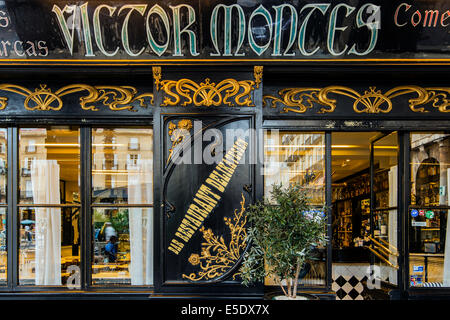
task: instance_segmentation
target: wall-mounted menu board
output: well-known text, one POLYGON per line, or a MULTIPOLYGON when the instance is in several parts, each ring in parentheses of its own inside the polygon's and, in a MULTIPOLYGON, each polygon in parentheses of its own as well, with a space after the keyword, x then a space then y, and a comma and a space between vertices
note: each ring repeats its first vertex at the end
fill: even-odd
POLYGON ((184 0, 118 1, 31 0, 25 1, 5 0, 0 2, 0 63, 95 63, 120 63, 222 62, 261 63, 321 61, 399 61, 441 61, 450 60, 450 2, 443 0, 369 0, 342 0, 302 1, 256 0, 188 1, 184 0))

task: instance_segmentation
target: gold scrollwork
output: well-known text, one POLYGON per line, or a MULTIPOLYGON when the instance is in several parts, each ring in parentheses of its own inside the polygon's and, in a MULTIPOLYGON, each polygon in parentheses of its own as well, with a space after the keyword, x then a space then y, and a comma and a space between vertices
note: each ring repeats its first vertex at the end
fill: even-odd
POLYGON ((191 120, 187 119, 183 119, 179 121, 178 120, 178 124, 171 122, 168 123, 168 134, 170 137, 171 142, 172 140, 172 146, 169 150, 169 153, 168 158, 166 163, 167 165, 170 161, 173 155, 175 147, 181 143, 186 137, 189 133, 193 126, 191 120))
MULTIPOLYGON (((12 84, 0 84, 0 90, 16 93, 25 97, 24 104, 24 109, 32 111, 36 110, 41 111, 58 111, 62 109, 63 105, 62 97, 66 95, 80 92, 87 91, 88 95, 79 98, 80 102, 80 107, 84 110, 98 111, 99 109, 93 104, 100 102, 111 110, 115 111, 124 110, 135 111, 131 103, 138 101, 141 107, 148 107, 144 100, 149 99, 151 104, 153 104, 153 94, 149 93, 137 94, 136 88, 129 86, 94 86, 83 84, 75 84, 62 87, 54 92, 44 84, 32 91, 24 87, 12 84)), ((4 97, 0 97, 0 110, 7 106, 8 98, 4 97)))
POLYGON ((254 69, 254 75, 256 88, 259 88, 259 86, 262 80, 263 72, 263 66, 255 66, 254 69))
POLYGON ((210 78, 206 78, 203 82, 198 83, 190 79, 185 78, 178 80, 161 80, 161 68, 156 66, 153 70, 153 74, 156 86, 158 90, 162 90, 166 95, 161 106, 174 106, 178 105, 185 106, 189 105, 202 106, 215 106, 226 105, 231 107, 237 105, 251 107, 255 106, 251 95, 255 88, 258 88, 262 80, 263 66, 256 66, 254 69, 254 80, 237 80, 229 78, 216 83, 212 82, 210 78))
POLYGON ((376 89, 376 87, 371 87, 362 94, 359 93, 351 88, 339 86, 332 86, 324 88, 320 91, 319 96, 322 95, 322 99, 319 99, 320 101, 328 99, 329 103, 330 101, 336 108, 336 100, 330 99, 328 97, 328 93, 335 93, 335 94, 348 96, 354 100, 353 109, 356 113, 389 113, 392 109, 392 103, 390 99, 389 95, 383 95, 381 91, 376 89))
POLYGON ((162 74, 161 76, 162 71, 161 67, 155 66, 156 67, 152 67, 153 76, 155 81, 155 83, 157 90, 159 90, 160 82, 161 84, 161 80, 162 74))
MULTIPOLYGON (((286 113, 291 111, 297 113, 303 113, 310 109, 314 108, 314 103, 320 103, 318 96, 320 89, 312 88, 286 88, 279 91, 278 94, 281 98, 269 95, 263 95, 263 106, 267 106, 268 100, 272 100, 270 105, 272 108, 276 108, 278 103, 284 106, 281 113, 286 113)), ((333 112, 336 105, 331 105, 329 109, 322 108, 317 113, 333 112)))
POLYGON ((323 106, 316 113, 330 113, 336 110, 337 100, 329 97, 330 94, 344 95, 354 100, 353 109, 356 113, 367 113, 374 114, 391 112, 393 107, 392 99, 401 95, 416 94, 416 97, 408 99, 410 111, 423 113, 428 112, 423 106, 431 102, 433 107, 438 109, 441 112, 450 112, 450 102, 447 96, 450 92, 450 88, 424 88, 417 86, 400 86, 389 90, 384 93, 375 87, 371 87, 362 94, 351 88, 342 86, 330 86, 323 88, 289 88, 283 89, 278 92, 278 96, 266 95, 263 98, 263 105, 266 106, 270 100, 270 107, 277 108, 277 104, 283 105, 281 113, 293 112, 298 113, 305 113, 308 109, 312 109, 317 104, 323 106))
POLYGON ((417 106, 421 105, 425 105, 431 102, 433 107, 438 109, 440 113, 445 113, 450 112, 450 101, 448 98, 448 94, 450 94, 450 88, 446 87, 433 87, 424 89, 427 92, 421 92, 417 99, 410 100, 410 107, 412 111, 419 112, 429 112, 422 107, 417 109, 417 106))
MULTIPOLYGON (((235 209, 233 218, 224 217, 224 220, 230 231, 231 239, 227 246, 223 237, 214 235, 211 229, 206 230, 203 226, 200 230, 205 241, 202 245, 201 254, 194 253, 190 255, 188 260, 191 265, 195 266, 199 265, 201 270, 196 273, 192 273, 188 275, 184 274, 181 276, 192 281, 209 280, 214 279, 223 275, 235 265, 241 256, 246 247, 247 230, 246 229, 247 218, 245 214, 245 196, 241 194, 242 198, 240 205, 240 210, 235 209)), ((234 279, 240 273, 238 272, 233 275, 234 279)))
POLYGON ((433 107, 438 108, 439 111, 444 113, 449 112, 450 112, 450 100, 446 97, 449 97, 446 95, 450 94, 450 88, 430 88, 429 90, 430 98, 429 98, 433 103, 433 107), (438 91, 443 91, 439 93, 438 91))

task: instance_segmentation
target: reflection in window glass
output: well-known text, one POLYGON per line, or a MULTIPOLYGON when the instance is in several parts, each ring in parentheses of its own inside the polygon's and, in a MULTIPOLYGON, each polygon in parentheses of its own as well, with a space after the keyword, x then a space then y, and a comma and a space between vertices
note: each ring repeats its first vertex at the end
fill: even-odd
POLYGON ((117 203, 151 204, 153 200, 152 197, 152 188, 148 190, 149 196, 128 195, 130 179, 137 176, 142 176, 143 179, 147 179, 143 186, 151 184, 153 165, 152 142, 153 144, 153 129, 135 128, 94 128, 92 134, 92 144, 93 160, 92 167, 93 203, 117 203))
POLYGON ((375 241, 373 241, 372 252, 379 258, 374 261, 379 267, 381 279, 394 285, 398 284, 397 274, 398 262, 399 244, 397 236, 398 224, 397 204, 398 194, 398 135, 396 131, 374 142, 373 147, 373 183, 372 187, 374 195, 374 202, 372 215, 373 219, 373 234, 375 241))
POLYGON ((92 269, 92 283, 98 285, 153 285, 153 208, 94 208, 93 213, 94 241, 94 253, 92 269))
POLYGON ((153 155, 152 151, 153 131, 149 128, 95 128, 92 133, 93 153, 92 162, 93 178, 93 207, 94 247, 92 271, 92 283, 98 285, 153 285, 153 212, 151 206, 153 202, 153 155), (133 205, 131 207, 102 207, 101 203, 133 205), (139 208, 140 205, 148 207, 139 208))
POLYGON ((19 232, 19 285, 56 286, 66 285, 69 275, 79 276, 79 263, 80 259, 79 248, 79 175, 80 159, 79 128, 66 126, 52 126, 40 128, 20 128, 19 133, 19 174, 20 200, 19 219, 20 223, 19 232), (68 204, 76 207, 61 207, 68 204), (51 204, 53 207, 44 207, 51 204))
POLYGON ((80 146, 79 141, 79 129, 67 126, 53 126, 41 128, 21 128, 19 131, 19 158, 20 162, 19 173, 20 204, 79 204, 79 199, 80 146), (48 190, 57 190, 58 194, 50 194, 48 190))
POLYGON ((324 204, 325 194, 325 137, 323 133, 309 133, 291 132, 265 131, 264 160, 264 191, 265 197, 270 197, 271 187, 274 183, 286 186, 290 184, 297 183, 306 186, 310 191, 312 203, 320 206, 324 204))
POLYGON ((7 194, 6 194, 7 172, 7 133, 6 129, 0 129, 0 203, 2 204, 6 204, 7 200, 6 199, 7 194))
POLYGON ((6 206, 7 202, 7 129, 0 129, 0 203, 6 207, 0 207, 0 285, 6 285, 7 273, 7 255, 6 232, 6 221, 7 217, 6 214, 7 210, 6 206))
POLYGON ((450 207, 449 199, 450 173, 450 134, 436 132, 411 134, 410 164, 411 180, 411 203, 408 214, 409 233, 410 285, 418 287, 429 287, 450 286, 450 241, 448 211, 450 207))
POLYGON ((59 286, 68 284, 68 278, 75 273, 79 276, 80 255, 79 244, 79 208, 67 208, 21 207, 19 213, 20 226, 19 237, 19 285, 59 286))
MULTIPOLYGON (((264 142, 264 195, 268 199, 274 183, 286 186, 290 184, 298 183, 308 188, 312 203, 320 207, 324 206, 325 200, 325 135, 321 133, 292 132, 273 130, 265 131, 264 142)), ((303 285, 315 286, 320 285, 325 285, 326 273, 326 248, 322 247, 318 247, 314 252, 315 258, 307 262, 309 270, 299 283, 303 285)), ((266 278, 265 285, 276 285, 274 279, 266 278)))
POLYGON ((0 285, 6 285, 7 275, 7 251, 6 228, 6 207, 0 207, 0 285))

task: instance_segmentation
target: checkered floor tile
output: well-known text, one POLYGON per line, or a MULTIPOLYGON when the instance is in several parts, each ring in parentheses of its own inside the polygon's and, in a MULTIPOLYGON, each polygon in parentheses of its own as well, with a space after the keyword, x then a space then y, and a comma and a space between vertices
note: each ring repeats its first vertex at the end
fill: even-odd
POLYGON ((364 276, 362 278, 358 278, 352 275, 348 276, 344 276, 340 275, 333 281, 332 286, 332 290, 336 292, 337 298, 339 300, 362 300, 364 299, 362 294, 364 290, 364 286, 362 285, 362 281, 366 281, 368 277, 364 276))

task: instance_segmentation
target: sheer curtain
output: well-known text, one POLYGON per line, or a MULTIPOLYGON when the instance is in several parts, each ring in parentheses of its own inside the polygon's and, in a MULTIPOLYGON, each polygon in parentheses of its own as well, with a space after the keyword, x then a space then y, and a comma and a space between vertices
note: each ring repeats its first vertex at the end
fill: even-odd
MULTIPOLYGON (((445 246, 444 259, 443 285, 447 287, 450 287, 450 212, 448 212, 447 215, 446 236, 445 246)), ((450 169, 447 169, 447 199, 449 206, 450 204, 450 169)))
MULTIPOLYGON (((129 208, 130 251, 131 258, 130 267, 131 285, 149 285, 153 283, 153 215, 152 208, 129 208)), ((128 204, 149 204, 153 203, 152 160, 144 160, 138 159, 136 165, 131 167, 128 176, 128 204)))
MULTIPOLYGON (((389 171, 389 207, 397 207, 398 191, 398 166, 392 166, 389 171)), ((397 232, 398 227, 397 223, 398 219, 398 213, 397 209, 389 211, 389 219, 388 224, 389 228, 388 241, 392 246, 398 249, 397 232)), ((389 281, 393 284, 397 285, 397 270, 393 268, 389 268, 389 281)), ((389 255, 389 261, 393 264, 397 266, 398 262, 397 256, 393 255, 389 255)))
MULTIPOLYGON (((35 264, 35 285, 61 285, 61 212, 59 208, 36 208, 36 224, 35 237, 36 241, 35 264)), ((33 160, 31 164, 31 175, 33 199, 34 204, 60 204, 60 193, 59 188, 60 169, 56 160, 33 160)))

